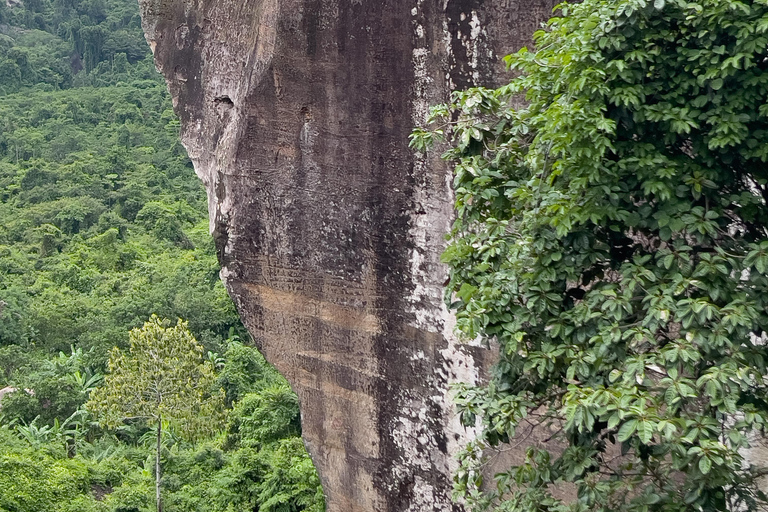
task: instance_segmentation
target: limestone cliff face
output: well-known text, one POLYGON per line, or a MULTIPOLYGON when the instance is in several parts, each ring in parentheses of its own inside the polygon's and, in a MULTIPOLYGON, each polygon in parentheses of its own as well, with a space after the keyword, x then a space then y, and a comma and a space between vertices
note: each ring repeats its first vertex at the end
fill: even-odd
POLYGON ((321 476, 331 512, 445 511, 461 509, 450 502, 450 478, 455 450, 472 434, 459 426, 446 392, 451 381, 477 379, 487 356, 482 351, 458 345, 451 335, 451 319, 441 299, 446 272, 438 261, 452 217, 449 167, 438 160, 419 158, 407 148, 408 133, 423 120, 429 105, 446 100, 451 87, 493 83, 501 69, 497 58, 529 42, 531 33, 550 15, 554 0, 140 0, 145 30, 159 69, 166 76, 182 126, 182 139, 208 192, 212 232, 216 238, 223 278, 247 326, 265 354, 291 382, 301 401, 304 438, 321 476))

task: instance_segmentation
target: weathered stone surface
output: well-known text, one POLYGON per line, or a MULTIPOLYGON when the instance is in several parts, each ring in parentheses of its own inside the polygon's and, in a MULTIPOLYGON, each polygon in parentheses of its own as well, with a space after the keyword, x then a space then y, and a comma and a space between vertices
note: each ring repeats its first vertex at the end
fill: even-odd
POLYGON ((456 344, 441 297, 445 270, 438 261, 452 217, 449 169, 437 159, 417 158, 406 145, 412 127, 423 120, 429 105, 445 100, 451 88, 494 81, 501 68, 496 59, 529 41, 531 34, 551 12, 553 0, 140 0, 145 30, 159 69, 166 76, 182 126, 182 139, 208 192, 212 232, 216 238, 224 279, 249 330, 267 356, 289 380, 300 397, 305 441, 320 472, 330 511, 444 511, 461 509, 450 502, 451 456, 470 434, 459 426, 446 392, 450 381, 477 379, 487 353, 456 344))

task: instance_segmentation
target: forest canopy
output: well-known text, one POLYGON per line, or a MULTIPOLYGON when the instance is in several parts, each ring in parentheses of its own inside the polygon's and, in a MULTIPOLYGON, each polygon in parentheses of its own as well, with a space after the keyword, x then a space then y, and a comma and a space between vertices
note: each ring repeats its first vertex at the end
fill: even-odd
POLYGON ((164 511, 323 511, 324 499, 318 477, 301 441, 298 402, 285 380, 245 341, 249 339, 219 278, 213 241, 208 233, 205 193, 179 141, 179 127, 163 79, 157 74, 140 27, 137 3, 130 0, 0 0, 0 412, 0 512, 142 512, 155 510, 155 429, 135 421, 101 427, 100 412, 85 406, 92 392, 103 387, 110 350, 128 348, 130 330, 142 327, 153 315, 176 324, 181 318, 195 340, 222 400, 209 425, 221 427, 191 440, 173 424, 163 422, 160 450, 164 511))

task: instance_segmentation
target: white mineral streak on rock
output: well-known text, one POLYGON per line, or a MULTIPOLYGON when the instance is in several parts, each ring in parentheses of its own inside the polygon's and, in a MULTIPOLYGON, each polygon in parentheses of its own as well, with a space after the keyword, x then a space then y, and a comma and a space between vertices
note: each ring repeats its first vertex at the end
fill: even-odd
POLYGON ((483 31, 478 18, 477 12, 473 10, 470 22, 471 29, 470 36, 471 52, 469 52, 470 58, 470 65, 473 70, 473 77, 476 82, 480 79, 478 68, 479 63, 478 58, 480 52, 479 45, 479 37, 483 31))
MULTIPOLYGON (((416 476, 413 490, 414 498, 407 512, 420 512, 434 510, 433 506, 437 499, 434 493, 434 489, 420 477, 416 476)), ((450 508, 446 508, 445 510, 450 510, 450 508)))
MULTIPOLYGON (((440 238, 444 227, 449 224, 450 210, 431 204, 429 188, 420 183, 415 188, 414 206, 410 216, 409 236, 413 246, 410 259, 410 271, 413 289, 408 299, 409 309, 413 316, 412 326, 434 333, 443 332, 435 314, 441 306, 441 293, 436 281, 434 260, 439 257, 440 238)), ((402 454, 401 464, 392 465, 392 483, 400 482, 414 472, 412 468, 428 471, 447 457, 438 457, 439 451, 434 431, 426 420, 426 406, 419 400, 403 390, 399 401, 403 415, 399 417, 392 433, 392 438, 402 454)), ((411 118, 414 126, 423 125, 428 114, 430 98, 429 91, 433 81, 429 75, 427 60, 430 54, 424 36, 424 29, 420 22, 420 1, 411 11, 414 18, 414 30, 418 45, 413 49, 412 60, 414 80, 411 118)), ((430 483, 418 478, 413 491, 415 498, 408 510, 421 511, 438 506, 434 489, 430 483)), ((418 154, 414 160, 414 176, 429 177, 430 170, 426 155, 418 154)), ((424 356, 422 351, 410 356, 415 370, 424 356)), ((441 510, 450 511, 450 503, 440 503, 441 510)), ((426 379, 434 381, 435 377, 429 374, 426 379)))
MULTIPOLYGON (((402 451, 402 459, 399 464, 393 465, 392 474, 392 486, 419 472, 416 469, 426 474, 437 469, 448 476, 451 467, 450 458, 441 453, 436 439, 434 425, 429 422, 435 419, 425 405, 404 391, 399 397, 399 403, 405 404, 404 413, 392 431, 392 438, 402 451)), ((425 510, 447 512, 452 510, 452 503, 438 500, 440 493, 435 490, 432 484, 416 474, 414 478, 413 497, 406 512, 421 512, 425 510)), ((446 396, 442 395, 435 397, 441 406, 446 396)), ((434 377, 426 378, 439 389, 434 377)))
MULTIPOLYGON (((462 44, 466 50, 467 57, 469 60, 468 64, 472 72, 473 82, 478 83, 480 79, 479 63, 479 59, 481 55, 481 35, 485 36, 485 29, 482 27, 476 11, 472 10, 469 18, 470 32, 467 36, 460 33, 456 37, 460 37, 462 44)), ((465 20, 466 16, 462 14, 460 19, 465 20)))
MULTIPOLYGON (((452 48, 452 40, 453 36, 449 28, 448 20, 444 18, 442 25, 443 42, 444 50, 447 56, 447 61, 449 64, 450 68, 446 73, 445 78, 447 87, 449 91, 453 91, 456 87, 450 71, 455 68, 455 64, 451 62, 452 48)), ((444 3, 443 11, 447 8, 447 0, 444 3)))
MULTIPOLYGON (((403 462, 410 466, 414 466, 424 471, 429 471, 434 462, 430 456, 432 451, 437 449, 437 445, 430 434, 428 425, 425 423, 426 417, 426 409, 422 408, 419 412, 411 417, 403 417, 399 418, 400 422, 393 431, 393 439, 402 447, 406 448, 407 452, 403 462)), ((402 470, 402 467, 398 467, 397 470, 402 470)))
MULTIPOLYGON (((410 272, 412 283, 412 292, 408 298, 409 310, 413 315, 412 327, 442 335, 449 345, 440 352, 444 365, 439 374, 426 377, 437 394, 427 399, 441 411, 442 423, 439 430, 430 426, 427 405, 403 392, 400 398, 404 413, 393 430, 393 439, 401 449, 404 457, 403 464, 394 466, 398 472, 409 466, 425 470, 437 468, 447 475, 451 475, 458 465, 453 456, 477 434, 473 429, 467 430, 461 425, 450 395, 450 386, 457 382, 477 382, 479 376, 475 362, 458 341, 454 333, 455 319, 443 301, 443 285, 449 269, 439 261, 445 243, 443 237, 450 229, 454 217, 451 172, 447 165, 429 161, 426 154, 415 154, 414 159, 414 176, 432 177, 433 182, 417 184, 410 219, 409 237, 413 247, 410 258, 410 272), (440 453, 436 435, 440 429, 446 442, 448 457, 440 453), (431 168, 444 170, 444 177, 435 178, 439 173, 430 172, 431 168)), ((412 56, 414 74, 413 99, 411 116, 414 126, 421 126, 425 123, 431 103, 436 102, 434 81, 428 74, 428 60, 431 56, 420 19, 420 1, 411 11, 417 43, 412 56)), ((436 508, 435 492, 430 483, 417 476, 413 491, 415 498, 407 510, 415 512, 426 510, 451 510, 450 503, 440 504, 440 509, 436 508)), ((444 22, 443 33, 446 53, 450 56, 451 48, 449 26, 444 22)), ((410 356, 415 368, 424 356, 423 351, 410 356)), ((445 89, 449 90, 453 88, 449 73, 445 89)), ((406 475, 394 474, 394 481, 398 481, 406 475)))

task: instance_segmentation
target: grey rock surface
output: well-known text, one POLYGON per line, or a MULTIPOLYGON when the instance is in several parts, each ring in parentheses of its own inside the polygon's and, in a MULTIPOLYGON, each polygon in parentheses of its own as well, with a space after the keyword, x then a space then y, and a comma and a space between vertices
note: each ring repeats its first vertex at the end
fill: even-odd
POLYGON ((268 359, 288 378, 300 399, 304 440, 318 468, 331 512, 461 511, 450 499, 452 456, 473 433, 459 426, 447 392, 451 382, 477 380, 490 355, 483 350, 458 344, 452 335, 452 321, 441 300, 446 270, 438 261, 452 217, 449 167, 434 156, 422 157, 408 150, 408 134, 424 119, 429 105, 445 101, 451 89, 477 84, 492 85, 504 77, 499 57, 529 43, 531 34, 552 13, 553 0, 140 0, 145 31, 159 70, 165 75, 181 122, 183 142, 208 192, 211 228, 216 239, 223 278, 250 332, 268 359))

